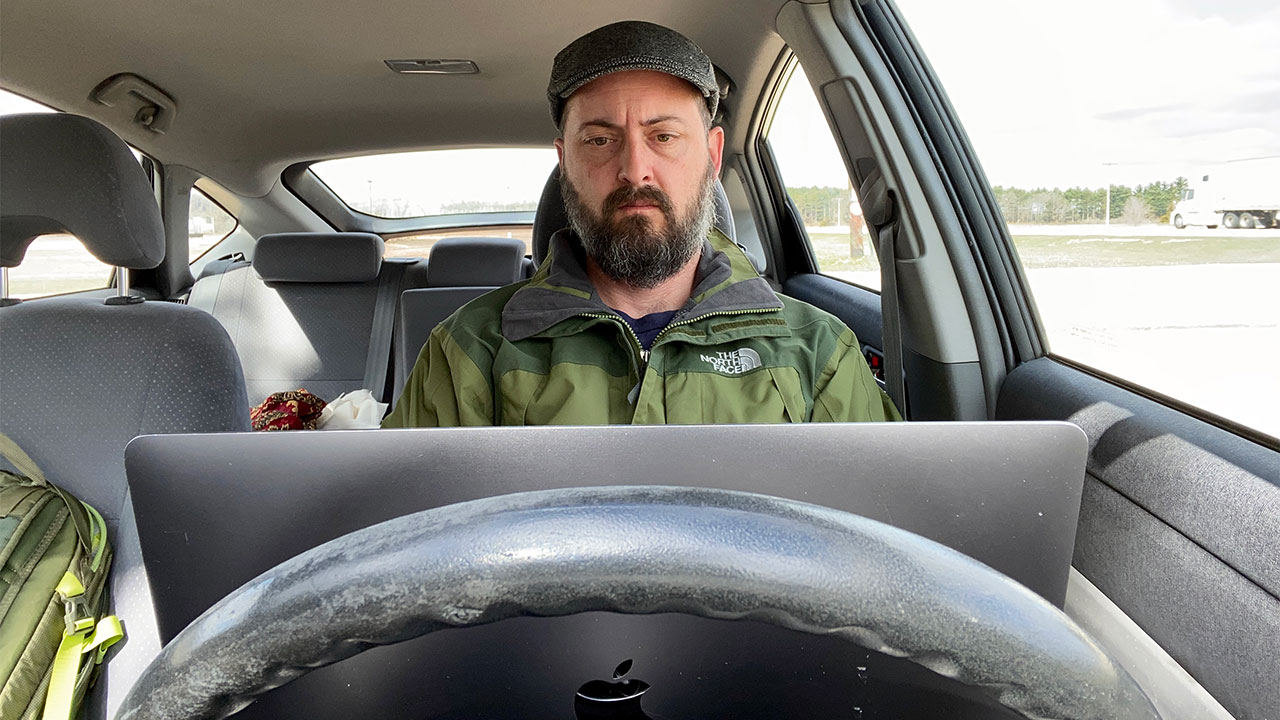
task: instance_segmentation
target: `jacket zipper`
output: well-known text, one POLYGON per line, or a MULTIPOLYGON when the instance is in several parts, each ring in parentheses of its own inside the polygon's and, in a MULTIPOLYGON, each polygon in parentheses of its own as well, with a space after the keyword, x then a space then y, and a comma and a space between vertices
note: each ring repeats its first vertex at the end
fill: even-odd
POLYGON ((644 349, 638 337, 630 325, 623 321, 617 315, 605 313, 583 313, 581 316, 609 320, 624 328, 631 339, 633 352, 628 355, 637 377, 637 382, 628 395, 628 402, 634 405, 638 397, 644 373, 647 368, 651 352, 644 349))
POLYGON ((661 341, 664 335, 671 329, 703 320, 711 317, 722 316, 752 314, 760 314, 773 312, 777 312, 778 308, 757 308, 753 309, 748 309, 712 312, 668 324, 655 338, 651 347, 656 347, 661 341))
MULTIPOLYGON (((623 327, 633 342, 633 352, 630 357, 637 376, 637 383, 628 394, 629 403, 634 405, 638 397, 644 374, 650 359, 652 350, 644 350, 638 337, 630 325, 614 314, 602 313, 582 313, 582 316, 587 317, 610 320, 623 327)), ((777 308, 757 308, 707 313, 668 324, 654 339, 651 348, 656 347, 667 332, 673 328, 694 323, 712 317, 721 316, 770 313, 777 312, 777 308)))

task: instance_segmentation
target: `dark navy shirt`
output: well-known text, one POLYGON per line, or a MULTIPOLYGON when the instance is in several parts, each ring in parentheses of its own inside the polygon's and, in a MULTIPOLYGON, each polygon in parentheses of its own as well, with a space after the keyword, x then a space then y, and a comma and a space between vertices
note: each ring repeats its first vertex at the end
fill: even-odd
POLYGON ((625 313, 615 310, 618 315, 627 322, 638 338, 644 350, 649 350, 656 337, 667 325, 678 311, 675 310, 648 314, 640 318, 633 318, 625 313))

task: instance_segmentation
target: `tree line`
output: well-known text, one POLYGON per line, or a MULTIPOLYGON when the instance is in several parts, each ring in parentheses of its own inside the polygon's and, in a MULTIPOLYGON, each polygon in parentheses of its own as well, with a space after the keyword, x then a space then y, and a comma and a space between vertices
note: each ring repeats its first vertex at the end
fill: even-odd
MULTIPOLYGON (((1032 223, 1055 224, 1103 222, 1107 211, 1107 188, 1029 189, 994 185, 993 192, 1006 221, 1010 223, 1032 223)), ((1134 186, 1111 185, 1110 216, 1112 221, 1133 224, 1152 222, 1167 222, 1174 205, 1188 186, 1187 179, 1180 177, 1171 182, 1158 181, 1134 186)), ((850 189, 846 188, 809 186, 786 188, 805 226, 843 225, 848 223, 850 189)))
MULTIPOLYGON (((1106 215, 1107 190, 1077 187, 1064 190, 1039 188, 1028 190, 1013 187, 993 186, 993 192, 1006 221, 1012 223, 1090 223, 1103 222, 1106 215)), ((1181 197, 1188 184, 1185 178, 1180 177, 1172 182, 1158 181, 1138 186, 1111 185, 1110 220, 1131 224, 1139 224, 1149 222, 1167 222, 1174 205, 1181 197)))

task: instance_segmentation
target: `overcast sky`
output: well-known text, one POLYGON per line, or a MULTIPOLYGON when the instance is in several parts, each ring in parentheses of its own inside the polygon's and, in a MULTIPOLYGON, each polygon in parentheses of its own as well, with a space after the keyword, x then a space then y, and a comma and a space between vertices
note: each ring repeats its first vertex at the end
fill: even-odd
MULTIPOLYGON (((1128 185, 1193 176, 1216 161, 1280 155, 1280 3, 1275 0, 964 0, 896 0, 947 91, 992 184, 1025 187, 1103 187, 1107 181, 1128 185)), ((494 166, 463 154, 445 154, 431 170, 369 158, 349 162, 348 172, 330 173, 326 179, 354 204, 373 196, 430 198, 438 203, 483 196, 505 201, 535 197, 555 160, 548 149, 499 163, 508 170, 500 180, 475 168, 494 166)), ((798 97, 780 110, 779 120, 795 128, 776 146, 789 185, 842 184, 843 170, 812 96, 798 97)), ((0 112, 22 111, 22 102, 0 96, 0 112)))
POLYGON ((1015 0, 896 0, 947 91, 993 185, 1035 186, 1103 185, 1107 180, 1131 185, 1181 175, 1189 177, 1206 164, 1231 159, 1280 155, 1280 4, 1272 0, 1079 0, 1066 2, 1015 0))

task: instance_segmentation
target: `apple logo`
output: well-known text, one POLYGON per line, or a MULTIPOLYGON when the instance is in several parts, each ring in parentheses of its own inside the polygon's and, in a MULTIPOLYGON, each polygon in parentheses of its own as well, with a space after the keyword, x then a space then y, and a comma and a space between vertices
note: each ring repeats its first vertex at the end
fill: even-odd
POLYGON ((643 695, 650 687, 648 683, 637 679, 622 679, 631 669, 633 662, 630 658, 622 662, 615 668, 612 680, 591 680, 583 684, 576 692, 575 703, 576 714, 580 720, 591 718, 632 718, 637 719, 649 717, 640 709, 640 702, 643 695))

